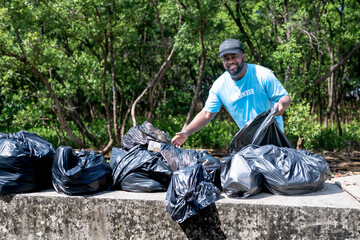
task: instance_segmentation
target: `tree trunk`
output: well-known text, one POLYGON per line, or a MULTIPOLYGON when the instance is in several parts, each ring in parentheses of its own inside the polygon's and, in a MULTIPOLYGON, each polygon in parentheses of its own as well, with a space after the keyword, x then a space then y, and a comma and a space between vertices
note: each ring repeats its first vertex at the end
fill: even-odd
MULTIPOLYGON (((98 147, 99 143, 95 137, 90 133, 82 120, 80 115, 74 102, 72 98, 69 98, 66 103, 67 104, 69 104, 71 108, 70 110, 72 114, 70 116, 77 127, 82 134, 83 135, 87 137, 96 147, 97 145, 98 147)), ((53 74, 56 80, 57 79, 64 89, 66 89, 66 86, 63 80, 59 75, 55 69, 51 70, 53 71, 49 71, 51 75, 51 72, 55 73, 53 74)), ((86 144, 83 140, 84 144, 84 148, 86 144)))
MULTIPOLYGON (((163 42, 164 58, 166 59, 168 56, 167 42, 165 36, 164 32, 164 28, 161 21, 160 16, 160 14, 156 4, 155 4, 153 0, 150 0, 154 7, 156 11, 156 18, 160 28, 162 41, 163 42)), ((157 86, 162 78, 159 78, 154 84, 150 92, 149 101, 149 108, 148 121, 151 122, 153 122, 152 121, 154 114, 153 115, 154 107, 154 98, 157 87, 157 86)))
POLYGON ((59 120, 61 130, 64 130, 69 136, 74 143, 78 145, 79 148, 83 148, 83 144, 81 140, 74 134, 67 123, 63 110, 63 108, 56 94, 52 88, 50 84, 43 74, 28 61, 23 47, 23 43, 17 28, 15 28, 15 32, 17 37, 18 43, 22 52, 22 56, 19 56, 15 54, 9 53, 4 52, 3 49, 0 50, 2 54, 16 59, 28 66, 31 72, 37 76, 44 85, 45 87, 48 91, 55 104, 56 108, 56 112, 55 112, 59 120))
POLYGON ((314 81, 313 84, 317 84, 323 81, 329 77, 330 77, 333 72, 337 70, 340 66, 344 65, 349 59, 355 55, 356 51, 358 51, 360 48, 360 42, 358 43, 357 43, 347 55, 347 56, 342 59, 342 61, 341 61, 336 64, 332 64, 329 69, 327 73, 321 76, 314 81))
POLYGON ((237 26, 244 37, 245 39, 245 41, 248 45, 251 52, 254 56, 256 60, 260 65, 262 64, 262 60, 258 53, 257 52, 249 36, 245 30, 240 18, 240 1, 238 0, 236 2, 236 10, 237 16, 234 14, 230 6, 225 2, 224 4, 233 20, 234 20, 237 26))
POLYGON ((331 122, 331 114, 333 105, 334 93, 334 85, 333 87, 334 79, 334 74, 331 74, 331 76, 328 80, 328 105, 327 103, 325 118, 324 123, 324 127, 328 127, 328 124, 329 118, 331 122))
POLYGON ((297 144, 296 149, 303 149, 304 147, 304 142, 301 136, 298 136, 297 144))
POLYGON ((180 12, 179 13, 179 25, 176 39, 173 45, 173 47, 169 55, 165 60, 160 68, 152 80, 149 81, 147 86, 143 91, 135 100, 131 107, 131 118, 134 126, 138 125, 137 124, 136 120, 135 113, 136 104, 138 103, 148 90, 149 88, 153 86, 164 77, 166 73, 170 66, 170 61, 175 51, 176 47, 176 43, 177 43, 181 28, 181 22, 182 16, 180 12))
POLYGON ((187 127, 194 114, 194 111, 198 100, 199 94, 201 87, 202 80, 204 72, 205 65, 206 59, 206 53, 204 43, 204 35, 205 23, 205 19, 202 18, 201 20, 200 33, 200 42, 202 51, 200 67, 198 78, 196 83, 196 87, 193 99, 188 113, 187 116, 183 129, 187 127))
MULTIPOLYGON (((105 154, 109 152, 113 145, 114 140, 113 137, 111 119, 110 109, 108 103, 106 95, 106 86, 105 82, 102 85, 102 100, 104 105, 106 121, 107 123, 107 129, 109 136, 109 140, 106 146, 102 149, 101 154, 105 154)), ((104 60, 103 67, 103 73, 104 81, 105 81, 107 72, 108 57, 109 49, 109 42, 108 37, 106 37, 104 47, 103 46, 104 51, 104 55, 103 60, 104 60)))
MULTIPOLYGON (((290 20, 288 6, 288 0, 285 0, 284 3, 284 9, 285 15, 284 20, 286 27, 286 41, 287 43, 290 42, 291 36, 291 31, 292 31, 288 24, 290 20)), ((287 65, 286 68, 285 77, 284 82, 285 80, 285 83, 289 81, 291 76, 290 77, 291 70, 289 65, 287 65)))
MULTIPOLYGON (((72 114, 73 114, 72 118, 74 122, 82 134, 88 138, 95 146, 99 146, 99 142, 98 141, 93 134, 90 133, 82 120, 80 115, 76 109, 76 107, 72 100, 70 98, 69 103, 72 108, 71 109, 72 114)), ((85 143, 84 144, 85 146, 85 143)))
MULTIPOLYGON (((160 68, 156 75, 155 76, 151 81, 149 81, 148 85, 138 97, 137 97, 132 105, 131 110, 131 114, 133 125, 133 126, 137 126, 137 124, 135 116, 135 111, 136 105, 141 99, 143 97, 150 87, 154 85, 154 83, 155 83, 164 77, 170 65, 170 60, 172 56, 173 52, 172 52, 160 68)), ((173 50, 174 50, 175 46, 174 46, 173 50)))
POLYGON ((111 69, 112 85, 113 105, 113 120, 114 132, 117 144, 118 144, 119 147, 121 143, 121 138, 119 134, 118 118, 117 111, 117 103, 118 105, 116 86, 116 75, 114 59, 113 40, 113 36, 110 36, 110 57, 111 69))
MULTIPOLYGON (((30 71, 36 75, 41 81, 49 92, 55 104, 56 108, 56 112, 59 120, 60 126, 60 128, 64 130, 69 136, 72 141, 76 144, 77 144, 79 148, 83 148, 84 147, 83 143, 72 131, 67 123, 66 118, 65 120, 63 109, 60 102, 47 79, 41 74, 39 70, 37 70, 34 66, 30 65, 30 71)), ((26 59, 25 62, 27 62, 26 59)))
POLYGON ((106 90, 105 83, 103 83, 102 90, 103 103, 104 105, 106 116, 107 125, 107 129, 109 136, 109 140, 107 144, 100 153, 105 154, 109 152, 113 145, 114 140, 113 137, 112 129, 111 124, 110 109, 107 103, 106 96, 106 90))
POLYGON ((151 89, 149 99, 150 104, 149 108, 150 106, 148 117, 148 121, 151 122, 152 122, 153 116, 154 118, 154 112, 153 114, 154 108, 154 104, 155 106, 156 101, 154 101, 156 91, 157 87, 157 85, 161 82, 159 81, 163 78, 160 79, 159 77, 158 81, 156 81, 154 85, 152 91, 151 89))

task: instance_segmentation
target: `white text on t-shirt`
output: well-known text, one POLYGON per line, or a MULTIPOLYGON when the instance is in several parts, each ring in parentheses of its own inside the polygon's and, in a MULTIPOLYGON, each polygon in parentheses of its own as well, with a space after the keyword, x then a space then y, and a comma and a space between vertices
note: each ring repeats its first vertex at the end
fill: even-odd
POLYGON ((251 89, 247 90, 243 92, 240 93, 239 98, 240 99, 246 96, 248 96, 254 94, 254 89, 251 89))

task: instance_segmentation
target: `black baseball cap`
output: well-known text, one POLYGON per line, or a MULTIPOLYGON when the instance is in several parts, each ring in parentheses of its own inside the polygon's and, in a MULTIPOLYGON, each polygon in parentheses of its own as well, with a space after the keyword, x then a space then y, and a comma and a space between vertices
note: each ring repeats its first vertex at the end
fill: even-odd
POLYGON ((219 49, 219 57, 221 57, 226 54, 231 53, 236 53, 240 50, 244 51, 244 47, 242 43, 238 40, 234 39, 228 39, 224 41, 223 41, 220 46, 219 49))

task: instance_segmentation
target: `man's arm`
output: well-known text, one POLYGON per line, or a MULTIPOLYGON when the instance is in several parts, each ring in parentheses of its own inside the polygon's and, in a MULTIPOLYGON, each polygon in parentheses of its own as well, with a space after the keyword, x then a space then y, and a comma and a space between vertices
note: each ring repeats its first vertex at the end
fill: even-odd
POLYGON ((190 124, 180 132, 176 133, 176 135, 172 140, 172 145, 173 143, 176 147, 180 147, 186 141, 187 137, 196 132, 204 127, 213 119, 216 114, 216 111, 215 113, 211 113, 203 110, 197 114, 190 124))
POLYGON ((282 114, 284 113, 286 109, 288 109, 291 103, 291 99, 290 99, 289 95, 285 95, 279 99, 279 101, 274 104, 274 108, 277 108, 278 110, 275 115, 278 116, 284 115, 282 114))

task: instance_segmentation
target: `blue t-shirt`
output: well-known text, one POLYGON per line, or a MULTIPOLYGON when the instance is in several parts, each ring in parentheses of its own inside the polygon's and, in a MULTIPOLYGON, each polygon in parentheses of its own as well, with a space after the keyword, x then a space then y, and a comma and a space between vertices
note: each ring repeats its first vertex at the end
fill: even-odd
MULTIPOLYGON (((247 64, 247 70, 242 80, 234 81, 228 72, 223 73, 213 84, 210 90, 209 95, 203 110, 213 113, 218 112, 223 104, 227 110, 239 127, 240 129, 250 120, 254 118, 261 113, 268 110, 283 96, 288 94, 288 93, 275 76, 270 69, 254 64, 247 64)), ((281 116, 277 116, 276 119, 282 131, 283 131, 283 120, 281 116)))

